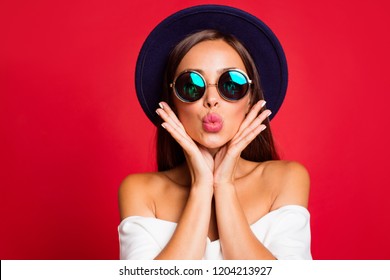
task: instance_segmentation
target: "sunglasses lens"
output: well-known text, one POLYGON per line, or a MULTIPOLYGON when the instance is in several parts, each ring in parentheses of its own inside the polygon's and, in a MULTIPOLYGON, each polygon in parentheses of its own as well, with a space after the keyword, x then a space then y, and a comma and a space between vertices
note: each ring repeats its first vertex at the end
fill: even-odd
POLYGON ((177 94, 180 99, 186 102, 193 102, 200 99, 204 95, 206 85, 203 79, 198 73, 194 72, 185 72, 179 76, 176 80, 175 85, 175 89, 177 94))
POLYGON ((222 74, 219 80, 218 85, 219 90, 222 95, 228 100, 236 101, 244 97, 248 91, 249 87, 249 81, 243 73, 234 70, 230 70, 222 74))

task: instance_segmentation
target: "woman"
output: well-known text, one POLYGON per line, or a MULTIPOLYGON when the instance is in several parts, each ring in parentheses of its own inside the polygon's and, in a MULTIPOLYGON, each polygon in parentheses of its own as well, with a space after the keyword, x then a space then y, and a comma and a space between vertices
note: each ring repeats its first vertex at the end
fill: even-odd
MULTIPOLYGON (((171 51, 165 69, 162 100, 155 112, 161 121, 158 131, 158 158, 159 172, 129 175, 123 182, 119 192, 120 213, 122 221, 119 227, 121 251, 121 258, 142 259, 310 259, 310 231, 307 207, 309 192, 309 177, 305 168, 298 163, 279 160, 274 147, 268 119, 272 111, 266 108, 256 63, 241 42, 232 35, 213 29, 206 29, 198 32, 189 32, 171 51)), ((192 25, 196 16, 201 23, 198 13, 202 12, 211 22, 210 11, 219 16, 226 11, 238 13, 243 11, 221 6, 200 6, 182 11, 180 15, 192 15, 192 25)))

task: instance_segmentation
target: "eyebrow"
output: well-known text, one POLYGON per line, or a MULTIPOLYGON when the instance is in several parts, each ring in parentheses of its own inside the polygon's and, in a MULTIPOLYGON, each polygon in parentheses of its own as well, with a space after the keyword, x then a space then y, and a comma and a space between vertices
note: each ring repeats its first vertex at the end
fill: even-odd
MULTIPOLYGON (((190 71, 194 71, 198 72, 203 75, 206 73, 201 69, 189 68, 187 69, 186 69, 183 71, 181 72, 190 71)), ((220 69, 217 71, 219 74, 226 71, 233 69, 240 69, 236 67, 226 67, 228 68, 224 68, 220 69)))

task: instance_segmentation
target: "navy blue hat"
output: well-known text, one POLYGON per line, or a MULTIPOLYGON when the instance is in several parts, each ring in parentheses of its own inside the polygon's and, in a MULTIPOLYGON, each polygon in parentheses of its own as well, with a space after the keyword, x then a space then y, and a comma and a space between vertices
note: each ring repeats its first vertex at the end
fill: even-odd
POLYGON ((159 120, 155 111, 161 98, 164 73, 170 52, 179 42, 192 33, 207 29, 214 29, 224 33, 233 35, 244 45, 251 55, 258 70, 267 106, 272 112, 271 118, 275 116, 283 101, 286 93, 288 77, 287 62, 282 48, 274 33, 258 18, 244 11, 231 7, 219 5, 201 5, 182 10, 170 16, 157 25, 144 42, 136 63, 135 82, 138 99, 145 113, 154 124, 158 124, 159 120))

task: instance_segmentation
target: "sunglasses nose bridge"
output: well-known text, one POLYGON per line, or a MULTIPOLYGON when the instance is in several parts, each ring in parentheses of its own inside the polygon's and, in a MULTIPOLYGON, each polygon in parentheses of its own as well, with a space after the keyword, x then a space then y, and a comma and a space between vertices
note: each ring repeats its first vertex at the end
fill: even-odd
POLYGON ((218 105, 220 101, 220 94, 218 88, 218 84, 216 83, 207 83, 207 87, 205 92, 204 95, 204 106, 208 107, 206 108, 211 108, 217 106, 219 106, 218 105))
POLYGON ((207 85, 205 94, 209 94, 208 93, 210 89, 211 88, 215 88, 216 94, 219 95, 220 93, 218 88, 218 84, 216 83, 209 83, 205 84, 207 85))
POLYGON ((216 83, 207 83, 207 87, 215 87, 217 90, 218 92, 218 87, 217 89, 218 84, 216 83))

